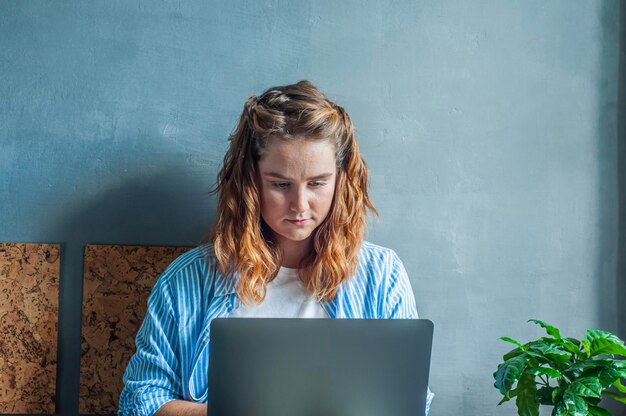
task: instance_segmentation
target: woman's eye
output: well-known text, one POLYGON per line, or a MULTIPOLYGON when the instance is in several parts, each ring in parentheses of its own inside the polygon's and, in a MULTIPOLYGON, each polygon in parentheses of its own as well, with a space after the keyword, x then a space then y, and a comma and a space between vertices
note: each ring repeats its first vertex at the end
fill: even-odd
POLYGON ((287 188, 289 185, 289 183, 285 182, 273 182, 272 185, 273 186, 277 188, 282 189, 287 188))
POLYGON ((327 184, 325 182, 317 181, 316 182, 312 182, 309 184, 313 187, 321 187, 327 184))

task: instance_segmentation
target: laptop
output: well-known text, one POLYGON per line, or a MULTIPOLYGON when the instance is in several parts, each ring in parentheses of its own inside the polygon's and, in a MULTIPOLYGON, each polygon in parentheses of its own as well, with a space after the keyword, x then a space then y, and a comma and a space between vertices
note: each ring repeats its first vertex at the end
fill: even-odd
POLYGON ((211 321, 211 334, 208 375, 208 416, 413 416, 424 415, 429 374, 433 329, 433 322, 424 319, 407 320, 287 319, 263 318, 218 318, 211 321))

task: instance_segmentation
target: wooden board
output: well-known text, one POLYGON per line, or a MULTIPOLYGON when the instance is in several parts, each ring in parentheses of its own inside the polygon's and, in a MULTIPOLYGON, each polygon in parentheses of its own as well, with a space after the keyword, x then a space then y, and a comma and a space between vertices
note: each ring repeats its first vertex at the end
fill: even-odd
POLYGON ((130 358, 135 351, 135 336, 145 315, 149 293, 159 276, 174 259, 189 249, 182 247, 160 247, 105 245, 88 245, 85 249, 81 359, 79 413, 84 414, 117 414, 119 396, 123 387, 122 376, 130 358))
POLYGON ((0 413, 55 414, 55 396, 57 349, 57 332, 60 262, 60 246, 54 244, 0 243, 0 413))

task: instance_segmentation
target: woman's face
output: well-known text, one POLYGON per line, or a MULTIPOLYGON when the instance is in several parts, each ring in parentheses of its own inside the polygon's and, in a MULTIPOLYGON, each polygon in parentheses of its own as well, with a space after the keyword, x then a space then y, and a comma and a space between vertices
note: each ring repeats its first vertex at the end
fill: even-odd
POLYGON ((273 138, 268 141, 264 156, 258 163, 258 170, 260 178, 261 200, 261 215, 266 224, 274 231, 276 240, 283 251, 287 251, 292 247, 309 241, 313 232, 324 220, 329 212, 333 198, 337 173, 336 168, 334 146, 326 141, 302 138, 288 141, 273 138))

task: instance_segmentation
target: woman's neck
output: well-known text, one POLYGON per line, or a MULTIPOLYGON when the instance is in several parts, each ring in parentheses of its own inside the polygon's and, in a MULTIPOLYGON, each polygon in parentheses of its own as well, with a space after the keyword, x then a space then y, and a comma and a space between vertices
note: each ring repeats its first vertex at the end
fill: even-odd
POLYGON ((313 249, 312 244, 312 237, 302 241, 297 241, 297 242, 289 240, 285 241, 281 241, 279 238, 278 245, 282 253, 282 262, 281 266, 288 268, 298 268, 301 262, 311 251, 313 249))

